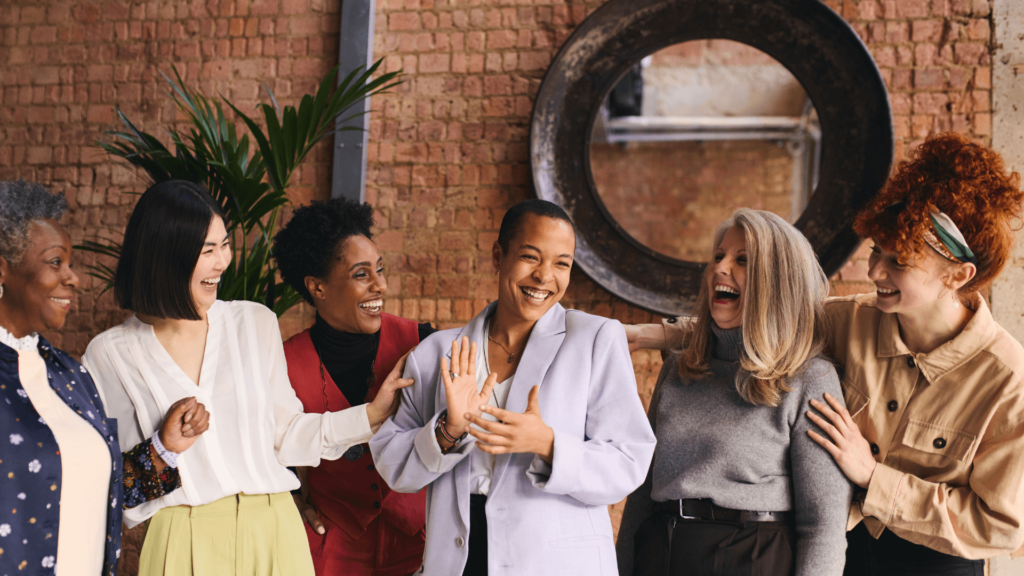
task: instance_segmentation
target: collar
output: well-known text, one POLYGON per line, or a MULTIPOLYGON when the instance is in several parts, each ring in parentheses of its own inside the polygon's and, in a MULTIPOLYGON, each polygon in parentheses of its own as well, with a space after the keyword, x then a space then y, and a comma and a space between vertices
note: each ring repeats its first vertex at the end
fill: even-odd
POLYGON ((897 314, 884 313, 879 323, 877 357, 888 358, 900 356, 913 356, 916 364, 929 383, 934 383, 955 369, 973 358, 988 346, 996 336, 996 326, 986 302, 979 294, 974 293, 971 304, 975 311, 974 315, 962 331, 951 340, 943 344, 928 354, 920 354, 909 351, 900 335, 897 314))
MULTIPOLYGON (((529 336, 528 341, 535 336, 545 336, 558 334, 566 332, 566 310, 557 302, 536 322, 529 336)), ((497 306, 497 300, 489 304, 461 330, 457 337, 460 342, 463 336, 467 336, 471 342, 484 343, 488 337, 485 332, 488 318, 494 314, 497 306)), ((451 358, 450 345, 445 353, 446 358, 451 358)))
POLYGON ((712 351, 712 356, 717 359, 732 362, 736 362, 742 360, 744 350, 743 335, 742 327, 738 327, 729 329, 722 329, 712 320, 710 323, 712 332, 714 336, 714 343, 712 351))

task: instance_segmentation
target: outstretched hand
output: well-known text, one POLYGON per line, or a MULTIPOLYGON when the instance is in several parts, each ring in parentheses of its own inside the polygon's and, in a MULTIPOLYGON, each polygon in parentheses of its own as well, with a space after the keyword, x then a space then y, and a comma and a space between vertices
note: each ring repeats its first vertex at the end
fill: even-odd
POLYGON ((487 403, 497 380, 497 374, 492 372, 488 377, 482 389, 477 391, 477 342, 470 343, 468 337, 463 336, 461 347, 457 341, 452 342, 452 359, 450 365, 446 358, 441 359, 441 375, 445 389, 447 408, 446 431, 456 438, 466 432, 469 426, 467 415, 479 415, 481 412, 479 407, 487 403))
POLYGON ((413 384, 415 380, 400 378, 404 371, 407 359, 415 347, 404 354, 398 361, 381 386, 373 400, 365 406, 371 428, 375 428, 396 413, 400 404, 401 396, 398 391, 413 384))
POLYGON ((828 434, 829 440, 813 430, 808 430, 809 436, 829 452, 845 475, 858 486, 867 490, 877 463, 871 452, 870 444, 863 436, 847 409, 827 392, 824 396, 829 405, 816 400, 810 400, 811 406, 825 415, 825 419, 809 410, 806 415, 817 425, 828 434))
POLYGON ((498 422, 491 421, 474 414, 467 414, 467 419, 478 428, 470 428, 469 433, 477 439, 477 448, 489 454, 520 453, 535 453, 549 464, 553 463, 554 431, 543 420, 539 404, 539 386, 535 385, 530 390, 527 409, 521 414, 486 405, 481 406, 481 410, 497 418, 498 422))

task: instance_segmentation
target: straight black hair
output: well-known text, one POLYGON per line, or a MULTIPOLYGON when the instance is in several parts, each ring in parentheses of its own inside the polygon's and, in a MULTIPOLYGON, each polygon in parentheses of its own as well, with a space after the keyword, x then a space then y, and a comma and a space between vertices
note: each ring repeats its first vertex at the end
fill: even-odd
POLYGON ((567 222, 575 234, 575 227, 568 215, 560 206, 549 201, 538 199, 527 199, 516 204, 505 213, 499 229, 498 241, 503 254, 507 254, 512 240, 516 237, 523 227, 523 218, 528 215, 537 215, 567 222))
POLYGON ((155 317, 179 320, 201 320, 200 315, 191 293, 191 280, 213 218, 217 216, 224 219, 223 210, 203 186, 183 180, 170 180, 154 184, 142 194, 129 220, 124 236, 121 254, 116 269, 114 281, 115 298, 120 308, 155 317))

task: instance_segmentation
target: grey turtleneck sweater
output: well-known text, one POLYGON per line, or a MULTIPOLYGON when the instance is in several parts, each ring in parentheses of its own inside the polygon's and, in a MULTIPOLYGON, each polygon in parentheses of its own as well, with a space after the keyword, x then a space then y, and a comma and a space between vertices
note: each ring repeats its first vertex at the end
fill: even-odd
POLYGON ((692 498, 711 498, 717 505, 732 509, 762 511, 794 511, 796 536, 795 572, 797 576, 840 576, 844 570, 846 541, 844 532, 853 488, 829 454, 807 435, 807 430, 816 428, 806 415, 810 398, 821 399, 826 392, 841 401, 843 396, 834 366, 820 357, 808 361, 800 374, 788 382, 790 389, 777 407, 755 406, 742 399, 734 383, 743 349, 741 328, 722 330, 713 325, 714 340, 708 375, 685 385, 678 374, 678 352, 671 353, 662 367, 649 411, 649 419, 658 439, 654 457, 646 482, 628 498, 618 537, 617 548, 620 575, 629 576, 633 571, 634 533, 653 512, 653 502, 692 498))

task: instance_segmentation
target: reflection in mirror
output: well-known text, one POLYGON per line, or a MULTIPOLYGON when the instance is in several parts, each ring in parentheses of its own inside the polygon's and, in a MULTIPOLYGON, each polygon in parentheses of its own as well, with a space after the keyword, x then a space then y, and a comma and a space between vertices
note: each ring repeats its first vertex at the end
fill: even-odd
POLYGON ((703 40, 678 44, 658 51, 633 67, 614 88, 595 119, 590 150, 591 170, 597 192, 611 216, 636 240, 657 252, 680 260, 707 261, 716 226, 740 206, 769 210, 795 223, 805 208, 817 182, 821 135, 815 110, 797 79, 772 57, 750 46, 726 40, 703 40))

